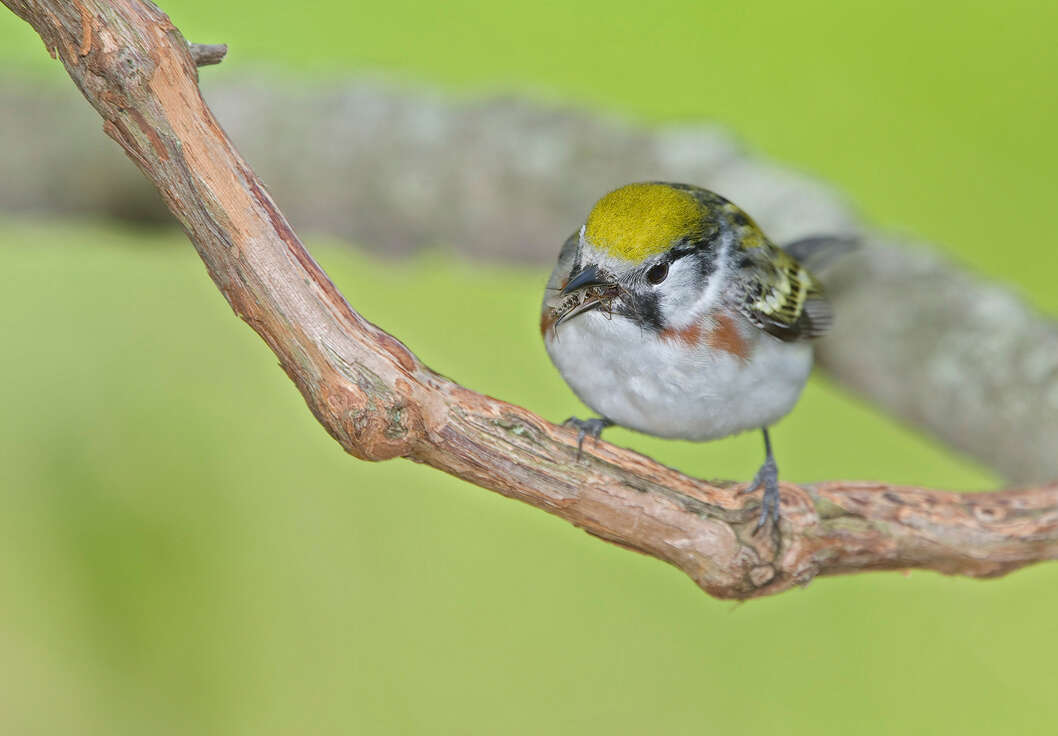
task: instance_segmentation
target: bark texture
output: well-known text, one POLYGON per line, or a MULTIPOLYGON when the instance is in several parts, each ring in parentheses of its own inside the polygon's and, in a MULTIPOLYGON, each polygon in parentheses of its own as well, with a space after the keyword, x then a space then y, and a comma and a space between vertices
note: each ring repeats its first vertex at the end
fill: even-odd
POLYGON ((213 279, 235 311, 267 342, 321 424, 350 454, 366 460, 407 457, 555 514, 595 535, 677 565, 708 593, 726 598, 745 598, 779 592, 816 576, 873 569, 926 568, 952 574, 991 577, 1058 555, 1058 484, 992 493, 964 494, 849 482, 832 482, 805 487, 782 483, 783 526, 754 537, 757 501, 737 496, 738 486, 722 487, 692 479, 638 454, 603 442, 588 444, 584 458, 578 461, 575 432, 549 423, 526 410, 474 392, 428 370, 403 343, 357 315, 313 260, 252 170, 236 151, 199 94, 195 61, 185 40, 160 9, 139 0, 60 2, 56 0, 2 0, 35 28, 103 119, 103 127, 154 184, 191 239, 213 279))

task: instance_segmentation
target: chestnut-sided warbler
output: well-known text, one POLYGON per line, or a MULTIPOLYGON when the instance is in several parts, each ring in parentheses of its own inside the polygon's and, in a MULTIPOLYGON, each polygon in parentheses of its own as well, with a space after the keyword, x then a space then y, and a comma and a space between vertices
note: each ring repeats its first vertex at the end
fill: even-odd
POLYGON ((711 191, 685 184, 655 182, 630 184, 608 194, 596 203, 583 226, 566 240, 545 292, 540 326, 549 356, 578 397, 601 417, 566 421, 579 430, 578 454, 586 436, 597 438, 606 426, 618 425, 660 437, 704 441, 758 428, 764 433, 765 460, 745 492, 764 489, 757 530, 770 518, 779 520, 778 473, 767 428, 793 409, 813 366, 810 339, 824 334, 833 315, 819 283, 794 256, 808 256, 828 239, 804 240, 785 251, 772 243, 742 209, 711 191))

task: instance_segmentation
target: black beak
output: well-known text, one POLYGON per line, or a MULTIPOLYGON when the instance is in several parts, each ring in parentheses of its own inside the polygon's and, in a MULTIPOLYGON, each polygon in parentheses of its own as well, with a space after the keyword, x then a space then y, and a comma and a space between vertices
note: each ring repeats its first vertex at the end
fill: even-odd
POLYGON ((589 265, 572 275, 567 283, 561 290, 560 295, 564 296, 582 288, 594 286, 609 286, 613 283, 603 278, 597 266, 593 265, 589 265))

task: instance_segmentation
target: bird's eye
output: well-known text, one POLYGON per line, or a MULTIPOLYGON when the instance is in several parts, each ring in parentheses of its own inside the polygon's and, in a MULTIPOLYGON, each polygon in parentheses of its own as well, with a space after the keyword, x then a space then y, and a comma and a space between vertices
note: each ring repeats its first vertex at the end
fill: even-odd
POLYGON ((653 285, 659 285, 668 277, 669 267, 668 263, 659 263, 648 269, 645 275, 648 282, 653 285))

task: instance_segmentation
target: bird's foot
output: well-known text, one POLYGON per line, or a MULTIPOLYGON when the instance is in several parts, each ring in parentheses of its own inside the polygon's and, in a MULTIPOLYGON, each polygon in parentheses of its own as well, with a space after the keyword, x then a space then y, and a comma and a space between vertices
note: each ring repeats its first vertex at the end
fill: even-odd
POLYGON ((770 517, 776 525, 780 519, 780 497, 778 485, 778 469, 774 459, 769 456, 757 472, 750 484, 740 492, 740 495, 752 493, 759 489, 763 489, 760 517, 754 531, 754 535, 761 530, 770 517))
POLYGON ((577 460, 581 460, 583 443, 586 437, 591 436, 594 440, 598 440, 603 430, 614 423, 604 418, 593 418, 584 420, 574 417, 569 417, 562 425, 574 427, 578 430, 577 455, 577 460))

